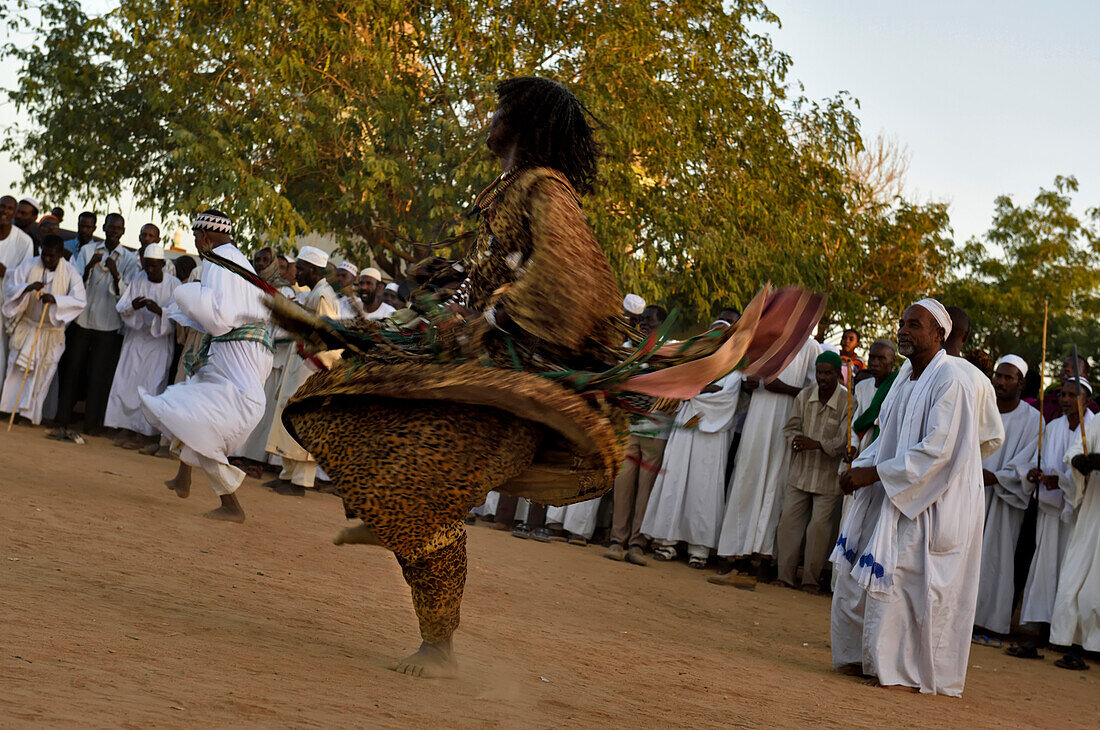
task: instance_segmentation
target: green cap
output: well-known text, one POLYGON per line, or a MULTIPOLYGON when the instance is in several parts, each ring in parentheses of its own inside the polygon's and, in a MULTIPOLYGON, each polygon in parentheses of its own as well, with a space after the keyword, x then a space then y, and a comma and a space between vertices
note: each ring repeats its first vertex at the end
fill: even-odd
POLYGON ((816 360, 816 364, 821 364, 823 363, 833 365, 838 371, 842 370, 842 362, 839 354, 830 350, 826 350, 819 355, 816 360))

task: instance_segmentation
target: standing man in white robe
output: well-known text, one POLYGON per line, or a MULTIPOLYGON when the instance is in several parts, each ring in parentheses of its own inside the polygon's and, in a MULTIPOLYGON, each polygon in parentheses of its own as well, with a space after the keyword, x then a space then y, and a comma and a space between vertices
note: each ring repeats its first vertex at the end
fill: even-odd
POLYGON ((109 395, 104 422, 107 427, 121 429, 131 433, 121 439, 118 444, 126 448, 139 449, 147 445, 145 437, 155 436, 157 432, 144 417, 139 390, 155 396, 163 392, 166 387, 175 343, 175 323, 165 315, 165 309, 174 302, 173 295, 180 283, 176 277, 165 273, 164 249, 158 244, 146 245, 142 259, 142 271, 132 279, 117 304, 117 310, 125 327, 123 346, 109 395))
POLYGON ((1094 421, 1086 429, 1088 455, 1083 453, 1080 439, 1075 440, 1070 446, 1065 459, 1074 466, 1075 492, 1078 514, 1073 535, 1067 548, 1058 587, 1051 629, 1051 643, 1071 647, 1070 651, 1055 663, 1058 667, 1079 671, 1088 668, 1083 659, 1083 651, 1100 652, 1100 477, 1089 477, 1100 468, 1100 421, 1094 421))
POLYGON ((899 322, 898 341, 900 353, 907 358, 880 410, 880 435, 841 477, 841 490, 856 495, 832 556, 838 576, 832 604, 831 641, 834 665, 840 672, 874 677, 880 684, 919 688, 920 692, 960 696, 964 687, 980 570, 983 507, 978 421, 971 382, 942 347, 951 329, 951 319, 940 302, 928 298, 906 309, 899 322))
POLYGON ((361 302, 358 297, 358 267, 350 261, 344 261, 337 268, 335 276, 335 289, 338 299, 338 315, 340 319, 351 319, 360 316, 361 302))
POLYGON ((384 288, 381 282, 382 274, 378 269, 372 267, 365 270, 360 274, 358 281, 358 287, 359 302, 362 306, 361 316, 370 321, 378 321, 386 319, 396 311, 394 307, 383 301, 382 296, 384 288))
MULTIPOLYGON (((282 413, 287 402, 312 373, 308 362, 299 355, 295 349, 290 349, 283 370, 283 375, 276 402, 276 408, 266 447, 267 452, 281 457, 282 467, 278 478, 266 484, 281 495, 302 496, 306 488, 313 488, 318 466, 311 456, 286 430, 282 421, 282 413)), ((299 295, 298 300, 306 309, 323 317, 338 318, 337 295, 323 275, 328 262, 328 254, 313 246, 305 246, 300 250, 296 263, 296 273, 298 284, 309 289, 299 295)), ((324 352, 320 357, 324 360, 332 356, 324 352)))
MULTIPOLYGON (((17 203, 12 195, 0 196, 0 287, 6 280, 6 273, 34 257, 34 245, 31 237, 12 223, 17 203)), ((6 318, 0 313, 0 382, 4 381, 8 358, 9 328, 6 323, 6 318)))
POLYGON ((789 365, 773 380, 763 385, 753 378, 744 378, 742 388, 752 393, 732 478, 728 490, 728 500, 721 528, 717 555, 734 559, 734 570, 744 573, 751 572, 751 557, 759 555, 762 559, 758 579, 769 581, 772 576, 771 559, 775 554, 775 538, 782 505, 783 490, 786 484, 791 452, 783 435, 783 429, 799 392, 815 383, 815 361, 823 348, 814 340, 809 338, 789 365))
MULTIPOLYGON (((984 527, 980 578, 975 621, 976 628, 999 634, 1008 634, 1014 607, 1014 556, 1024 516, 1035 485, 1026 478, 1029 471, 1036 467, 1040 414, 1037 409, 1020 401, 1028 368, 1026 362, 1016 355, 1006 355, 996 363, 993 384, 1005 434, 1005 442, 995 453, 983 460, 986 514, 984 527)), ((975 641, 988 644, 989 639, 976 632, 975 641)))
POLYGON ((1093 393, 1087 381, 1072 379, 1063 382, 1059 394, 1059 401, 1064 415, 1048 424, 1044 431, 1040 468, 1030 469, 1026 479, 1036 485, 1037 511, 1035 547, 1023 593, 1020 614, 1020 624, 1037 624, 1041 634, 1037 642, 1027 641, 1006 651, 1017 658, 1041 658, 1038 649, 1045 645, 1053 613, 1063 561, 1076 521, 1076 485, 1071 467, 1065 461, 1066 453, 1076 444, 1080 450, 1081 437, 1078 404, 1083 410, 1086 430, 1095 418, 1085 407, 1093 393))
MULTIPOLYGON (((222 505, 203 516, 224 521, 243 522, 246 516, 235 494, 246 474, 228 463, 228 455, 240 446, 263 415, 265 404, 263 387, 272 365, 273 341, 266 323, 270 317, 263 303, 260 290, 236 274, 209 261, 203 261, 201 281, 178 286, 169 316, 180 324, 204 332, 204 346, 189 378, 157 395, 140 392, 145 416, 152 426, 165 435, 181 462, 177 476, 166 484, 181 498, 189 497, 192 467, 202 468, 222 505)), ((221 211, 209 210, 197 216, 192 226, 199 254, 214 253, 251 271, 251 264, 233 243, 231 222, 221 211)))
POLYGON ((663 467, 651 491, 640 531, 654 541, 654 559, 671 561, 677 557, 676 543, 686 542, 690 568, 703 569, 717 542, 725 505, 725 470, 742 379, 738 370, 703 389, 699 395, 682 403, 676 414, 673 429, 664 452, 663 467))
POLYGON ((65 327, 82 312, 86 304, 84 288, 80 274, 64 257, 64 243, 60 237, 51 235, 44 239, 40 256, 28 260, 5 274, 4 281, 2 311, 4 319, 12 328, 6 373, 0 398, 0 411, 7 413, 15 412, 37 424, 41 422, 43 406, 65 346, 65 327))
POLYGON ((586 546, 596 530, 598 513, 603 498, 599 497, 563 507, 551 507, 547 508, 546 522, 548 526, 558 525, 567 533, 567 542, 572 545, 586 546))
POLYGON ((979 422, 979 436, 982 458, 985 459, 994 453, 1004 441, 1004 431, 990 377, 980 369, 962 357, 962 347, 970 338, 970 321, 965 311, 958 307, 952 306, 946 308, 952 322, 951 332, 944 346, 948 354, 956 358, 956 364, 970 380, 977 400, 976 404, 979 422))

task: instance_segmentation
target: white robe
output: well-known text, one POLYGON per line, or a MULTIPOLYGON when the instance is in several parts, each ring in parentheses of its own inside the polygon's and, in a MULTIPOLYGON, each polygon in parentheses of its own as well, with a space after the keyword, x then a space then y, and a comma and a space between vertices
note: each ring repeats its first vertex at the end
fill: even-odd
POLYGON ((126 429, 149 436, 155 435, 156 431, 148 422, 142 410, 139 388, 154 396, 163 392, 166 386, 175 344, 175 325, 167 315, 167 310, 174 300, 173 293, 180 283, 177 277, 165 274, 161 282, 151 283, 142 270, 137 276, 133 277, 116 305, 125 327, 125 336, 110 392, 104 419, 105 427, 126 429), (145 308, 134 310, 133 300, 138 297, 144 297, 157 303, 165 313, 157 316, 145 308))
POLYGON ((562 507, 548 507, 546 521, 547 525, 559 525, 567 532, 573 535, 579 535, 587 539, 591 539, 596 529, 597 518, 602 498, 596 498, 562 507))
MULTIPOLYGON (((0 241, 0 261, 10 274, 0 278, 0 285, 6 285, 11 272, 25 262, 34 258, 34 249, 33 240, 24 232, 12 223, 10 234, 6 238, 0 241)), ((0 314, 0 382, 4 382, 8 357, 9 326, 5 315, 0 314)))
MULTIPOLYGON (((782 432, 794 403, 794 397, 768 391, 761 385, 752 394, 735 465, 728 489, 729 496, 720 532, 717 555, 738 557, 756 554, 771 556, 775 555, 775 540, 788 473, 791 450, 782 432)), ((815 362, 822 349, 816 341, 810 338, 777 379, 788 385, 801 389, 815 384, 815 362)))
POLYGON ((978 419, 979 437, 982 459, 988 458, 1003 444, 1005 437, 1004 428, 996 403, 996 394, 992 387, 991 379, 979 368, 963 358, 954 358, 955 365, 969 378, 975 393, 975 405, 978 419))
MULTIPOLYGON (((253 430, 245 442, 233 455, 242 457, 261 463, 271 463, 276 457, 267 453, 266 447, 269 433, 277 410, 279 389, 282 382, 284 367, 289 357, 294 354, 295 343, 285 331, 271 324, 276 344, 272 368, 265 382, 265 411, 261 420, 253 430)), ((280 293, 291 299, 295 299, 294 289, 288 285, 279 288, 280 293)))
POLYGON ((41 265, 41 258, 35 257, 8 271, 4 279, 2 313, 5 322, 11 329, 11 349, 7 352, 6 373, 0 398, 0 411, 10 413, 18 409, 18 414, 37 424, 41 422, 44 404, 65 346, 64 328, 79 316, 87 303, 81 275, 69 262, 63 259, 58 264, 57 271, 51 272, 41 265), (43 305, 36 292, 25 293, 25 287, 35 281, 45 281, 44 291, 53 294, 56 304, 43 305), (46 313, 35 343, 35 335, 45 305, 46 313))
MULTIPOLYGON (((1058 474, 1058 489, 1048 489, 1040 485, 1035 492, 1038 504, 1035 540, 1036 544, 1022 598, 1020 623, 1051 623, 1063 560, 1076 522, 1075 498, 1076 486, 1071 469, 1064 461, 1065 454, 1076 445, 1079 454, 1081 440, 1079 428, 1071 431, 1066 416, 1061 416, 1045 426, 1043 438, 1042 469, 1044 474, 1058 474)), ((1095 418, 1087 409, 1084 414, 1086 431, 1095 418)))
MULTIPOLYGON (((1080 645, 1087 651, 1100 652, 1100 473, 1093 471, 1087 483, 1079 472, 1073 469, 1078 507, 1077 521, 1065 554, 1057 591, 1050 635, 1051 643, 1067 646, 1080 645)), ((1100 453, 1100 419, 1086 426, 1088 453, 1100 453)), ((1067 464, 1075 455, 1083 453, 1080 438, 1072 441, 1065 458, 1067 464)))
POLYGON ((922 692, 960 696, 964 686, 977 593, 983 523, 980 442, 974 392, 968 377, 940 350, 916 382, 912 380, 912 362, 905 362, 880 412, 880 435, 852 466, 877 468, 880 481, 857 491, 832 557, 838 577, 832 605, 831 634, 834 665, 855 664, 884 684, 916 687, 922 692))
POLYGON ((997 484, 985 487, 985 515, 979 588, 975 618, 975 625, 1000 634, 1009 633, 1014 604, 1014 556, 1025 512, 1035 485, 1025 479, 1028 471, 1037 466, 1037 455, 1040 412, 1022 401, 1013 411, 1001 414, 1006 440, 995 453, 983 460, 983 467, 997 476, 997 484))
POLYGON ((733 435, 733 425, 742 383, 742 374, 736 371, 715 383, 722 389, 716 392, 702 393, 682 403, 675 416, 674 425, 665 450, 662 468, 653 486, 640 531, 652 539, 670 542, 682 541, 698 548, 712 549, 716 547, 725 505, 725 474, 728 454, 733 435))
MULTIPOLYGON (((262 417, 265 408, 264 383, 272 366, 272 354, 262 343, 249 341, 212 342, 209 352, 209 362, 182 383, 170 386, 160 396, 141 392, 145 416, 156 429, 165 435, 184 463, 206 469, 199 456, 222 465, 228 465, 228 455, 238 448, 262 417)), ((230 271, 204 260, 202 265, 201 282, 180 285, 174 292, 174 304, 167 313, 177 323, 218 337, 244 325, 267 321, 269 317, 260 290, 230 271)), ((214 250, 218 254, 252 271, 251 263, 233 244, 225 244, 214 250)))

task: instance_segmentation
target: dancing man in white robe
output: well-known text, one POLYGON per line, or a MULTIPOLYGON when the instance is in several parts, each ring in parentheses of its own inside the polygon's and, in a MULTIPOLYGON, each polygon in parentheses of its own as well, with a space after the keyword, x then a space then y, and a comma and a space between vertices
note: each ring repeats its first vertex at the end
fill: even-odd
POLYGON ((880 684, 918 688, 921 692, 960 696, 964 687, 977 592, 984 510, 980 488, 981 460, 974 392, 969 380, 942 347, 952 325, 943 305, 928 298, 904 310, 898 327, 899 353, 908 357, 881 409, 879 436, 841 477, 842 490, 856 495, 832 556, 838 576, 832 604, 831 639, 834 666, 844 673, 874 677, 880 684))
POLYGON ((1077 521, 1065 557, 1058 586, 1051 628, 1051 643, 1072 648, 1062 659, 1055 661, 1056 666, 1072 670, 1086 669, 1082 650, 1100 653, 1100 476, 1090 476, 1100 468, 1100 421, 1094 421, 1086 427, 1087 455, 1083 453, 1081 439, 1072 442, 1066 455, 1066 461, 1074 464, 1075 502, 1078 510, 1077 521))
MULTIPOLYGON (((158 396, 166 388, 175 342, 175 324, 163 311, 174 302, 173 295, 180 282, 175 276, 165 273, 164 249, 157 243, 146 245, 142 260, 142 271, 132 278, 118 302, 117 310, 125 327, 124 341, 108 400, 104 422, 107 427, 122 429, 148 437, 157 434, 143 414, 139 390, 158 396)), ((143 439, 124 438, 119 442, 122 446, 136 449, 147 445, 143 439)))
MULTIPOLYGON (((202 469, 222 504, 204 517, 242 523, 246 516, 235 494, 246 474, 228 463, 228 455, 238 448, 264 415, 264 383, 272 366, 273 343, 260 290, 236 274, 209 261, 204 261, 200 282, 182 285, 175 290, 170 317, 180 324, 204 332, 204 347, 190 377, 158 395, 141 392, 142 406, 149 423, 168 438, 171 449, 181 460, 178 474, 166 484, 181 498, 189 497, 192 467, 202 469)), ((251 271, 252 266, 232 241, 232 223, 221 211, 209 210, 196 217, 192 227, 200 254, 214 253, 251 271)))
MULTIPOLYGON (((1041 464, 1041 470, 1032 468, 1027 477, 1036 487, 1038 510, 1036 525, 1035 547, 1023 594, 1020 615, 1020 624, 1038 624, 1044 632, 1052 621, 1056 596, 1064 558, 1076 521, 1076 485, 1071 468, 1065 461, 1066 453, 1076 444, 1080 452, 1081 438, 1078 416, 1078 403, 1082 406, 1086 431, 1095 418, 1086 406, 1092 393, 1087 381, 1072 378, 1062 383, 1059 400, 1064 415, 1048 424, 1044 430, 1041 464)), ((1038 658, 1037 650, 1042 643, 1027 642, 1009 649, 1009 653, 1020 658, 1038 658)))
MULTIPOLYGON (((1007 355, 996 363, 993 384, 1005 434, 1005 441, 997 451, 983 460, 983 475, 985 486, 985 515, 980 578, 975 620, 976 627, 1000 634, 1009 633, 1014 606, 1014 557, 1024 516, 1035 485, 1026 478, 1029 471, 1035 467, 1037 458, 1040 412, 1020 400, 1028 368, 1026 362, 1016 355, 1007 355)), ((985 637, 976 635, 976 640, 981 642, 985 637)))
MULTIPOLYGON (((728 499, 721 527, 717 555, 739 559, 734 565, 738 571, 749 572, 747 560, 754 555, 770 558, 775 555, 775 540, 791 453, 783 432, 798 392, 815 384, 815 361, 823 348, 814 340, 809 338, 798 354, 776 378, 762 387, 753 379, 745 379, 744 385, 752 394, 733 473, 728 489, 728 499)), ((763 562, 770 566, 770 559, 763 562)))
MULTIPOLYGON (((33 239, 12 222, 17 206, 15 198, 9 195, 0 197, 0 286, 6 282, 6 273, 14 269, 34 257, 34 248, 33 239)), ((6 323, 6 317, 0 313, 0 382, 4 382, 8 356, 9 328, 6 323)))
POLYGON ((675 417, 674 425, 664 453, 663 467, 651 492, 640 531, 653 540, 655 560, 675 559, 677 542, 686 542, 690 567, 702 569, 716 545, 725 505, 725 473, 737 403, 741 392, 742 374, 736 371, 709 386, 697 396, 682 403, 675 417))
POLYGON ((15 412, 37 424, 41 423, 43 406, 65 347, 65 327, 79 316, 87 303, 81 275, 63 256, 64 244, 59 236, 47 236, 43 242, 41 254, 6 272, 4 279, 2 311, 4 320, 12 327, 6 372, 0 397, 0 411, 7 413, 15 412))

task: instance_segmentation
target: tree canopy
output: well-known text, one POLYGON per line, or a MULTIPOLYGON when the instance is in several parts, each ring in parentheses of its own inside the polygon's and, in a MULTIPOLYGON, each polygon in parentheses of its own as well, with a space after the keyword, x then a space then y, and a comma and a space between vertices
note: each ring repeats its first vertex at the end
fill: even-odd
POLYGON ((424 244, 468 229, 463 210, 498 171, 484 144, 497 80, 516 75, 545 75, 567 84, 595 115, 604 152, 599 188, 585 200, 586 212, 625 289, 705 319, 719 305, 743 306, 764 281, 812 286, 832 296, 825 328, 853 325, 883 330, 902 306, 944 275, 951 243, 945 206, 870 197, 849 162, 862 149, 855 103, 844 95, 817 101, 805 98, 789 75, 790 61, 760 29, 778 21, 761 0, 707 0, 531 3, 520 0, 473 0, 445 3, 306 0, 129 0, 105 15, 88 15, 78 0, 41 0, 37 17, 22 0, 3 17, 36 33, 36 43, 4 50, 22 69, 11 98, 30 123, 3 145, 26 170, 26 184, 48 196, 109 200, 131 188, 139 205, 185 215, 212 204, 229 211, 251 238, 286 243, 305 231, 332 232, 353 260, 371 259, 393 276, 430 251, 424 244))

